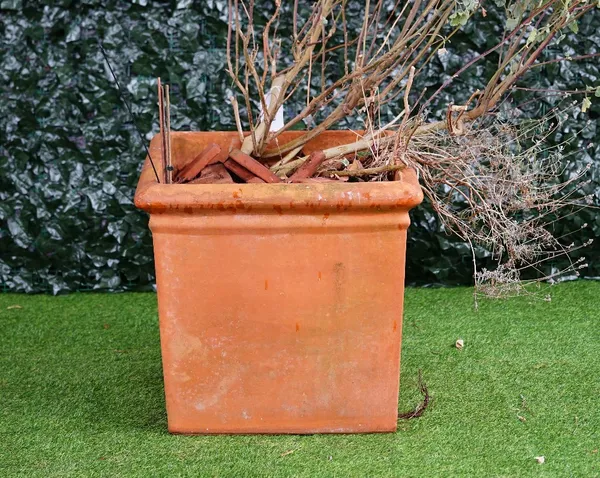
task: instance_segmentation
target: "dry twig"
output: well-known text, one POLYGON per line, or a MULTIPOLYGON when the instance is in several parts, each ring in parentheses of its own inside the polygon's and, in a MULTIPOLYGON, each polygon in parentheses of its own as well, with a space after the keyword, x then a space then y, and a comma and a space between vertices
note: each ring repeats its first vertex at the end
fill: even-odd
POLYGON ((412 410, 398 415, 398 420, 409 419, 417 418, 422 416, 430 403, 431 399, 426 385, 422 378, 422 372, 420 368, 418 371, 418 385, 420 393, 423 395, 423 400, 412 410))

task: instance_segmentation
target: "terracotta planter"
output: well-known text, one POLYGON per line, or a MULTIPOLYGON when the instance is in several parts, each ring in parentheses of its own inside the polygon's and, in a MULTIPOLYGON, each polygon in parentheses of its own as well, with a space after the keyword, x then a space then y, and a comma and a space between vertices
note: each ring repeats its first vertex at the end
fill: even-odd
MULTIPOLYGON (((405 261, 406 230, 409 224, 408 210, 421 202, 422 193, 413 171, 404 172, 399 182, 369 183, 253 184, 157 184, 146 160, 135 196, 136 206, 150 213, 150 227, 153 234, 162 352, 169 432, 193 434, 232 433, 318 433, 387 432, 396 431, 405 261)), ((236 133, 173 133, 173 165, 182 166, 211 142, 221 145, 224 156, 231 147, 240 147, 236 133)), ((308 145, 304 151, 343 144, 356 136, 348 132, 327 132, 308 145)), ((160 156, 160 138, 153 138, 150 148, 156 164, 160 156)), ((284 142, 296 134, 292 132, 279 139, 284 142)))

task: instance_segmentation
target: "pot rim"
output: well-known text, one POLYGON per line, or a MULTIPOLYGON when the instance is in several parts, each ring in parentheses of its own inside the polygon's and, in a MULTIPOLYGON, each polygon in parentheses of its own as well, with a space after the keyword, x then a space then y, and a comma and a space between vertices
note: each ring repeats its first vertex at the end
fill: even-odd
MULTIPOLYGON (((288 183, 268 184, 165 184, 157 182, 148 157, 146 157, 140 176, 134 200, 135 206, 149 213, 181 210, 186 211, 208 209, 245 211, 254 210, 288 210, 292 211, 317 210, 357 211, 372 210, 407 210, 419 204, 424 198, 415 170, 408 168, 401 171, 400 180, 384 182, 344 182, 292 184, 288 183)), ((172 132, 172 138, 176 141, 181 138, 207 143, 212 142, 221 143, 222 146, 236 147, 239 140, 237 132, 172 132)), ((340 130, 323 132, 317 139, 319 143, 330 141, 351 141, 359 135, 351 131, 340 130)), ((149 150, 152 158, 160 158, 160 135, 156 134, 152 139, 149 150)), ((282 133, 283 140, 303 133, 299 131, 282 133)), ((154 162, 160 177, 162 171, 162 165, 155 159, 154 162)), ((313 140, 306 145, 313 146, 318 142, 313 140)))

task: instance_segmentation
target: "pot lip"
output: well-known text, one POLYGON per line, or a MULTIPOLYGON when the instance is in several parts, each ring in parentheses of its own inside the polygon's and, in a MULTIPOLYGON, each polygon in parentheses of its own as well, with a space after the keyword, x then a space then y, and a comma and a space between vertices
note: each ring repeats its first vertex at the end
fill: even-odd
MULTIPOLYGON (((228 210, 232 209, 239 212, 246 210, 292 210, 296 211, 309 210, 335 210, 339 211, 380 210, 407 210, 421 203, 423 195, 415 170, 409 168, 401 170, 401 180, 388 182, 324 183, 237 184, 158 184, 147 156, 139 180, 134 200, 135 206, 150 213, 182 210, 186 212, 207 209, 228 210)), ((192 137, 215 138, 230 141, 237 138, 237 132, 173 132, 174 137, 192 137)), ((151 141, 150 151, 153 158, 160 158, 160 138, 157 134, 151 141)), ((340 137, 355 133, 344 130, 323 132, 321 137, 340 137)), ((160 165, 154 160, 158 170, 160 165)))

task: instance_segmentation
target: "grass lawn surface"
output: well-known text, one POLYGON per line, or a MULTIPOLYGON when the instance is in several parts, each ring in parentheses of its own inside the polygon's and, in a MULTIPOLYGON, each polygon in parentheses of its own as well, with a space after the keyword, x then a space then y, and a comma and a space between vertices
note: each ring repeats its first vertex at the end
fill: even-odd
POLYGON ((0 477, 189 476, 407 477, 466 476, 483 477, 560 476, 591 477, 600 475, 600 283, 579 281, 552 287, 552 302, 522 298, 505 301, 483 301, 475 312, 471 289, 409 289, 406 293, 400 400, 400 411, 411 410, 420 400, 416 379, 419 368, 434 400, 421 418, 400 422, 397 434, 285 436, 172 436, 167 433, 161 370, 155 294, 75 294, 61 297, 0 294, 0 477), (453 345, 459 337, 465 341, 461 351, 453 345), (545 464, 536 463, 536 456, 545 456, 545 464))

